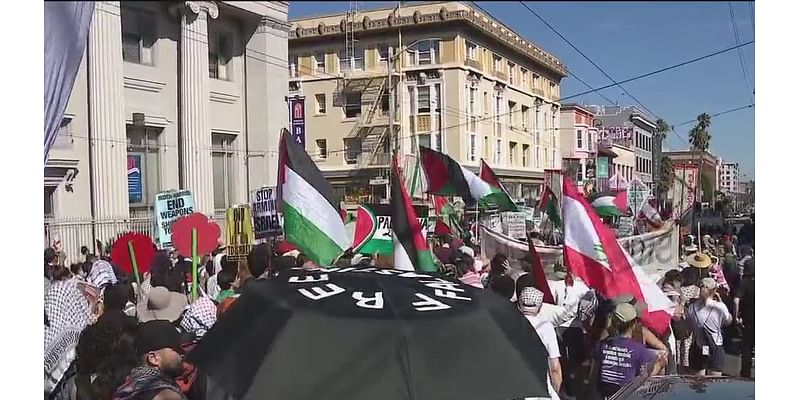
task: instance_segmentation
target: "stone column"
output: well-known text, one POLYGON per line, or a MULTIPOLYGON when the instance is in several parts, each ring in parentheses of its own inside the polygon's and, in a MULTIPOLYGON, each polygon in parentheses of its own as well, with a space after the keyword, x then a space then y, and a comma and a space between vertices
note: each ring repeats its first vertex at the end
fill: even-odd
MULTIPOLYGON (((123 221, 129 218, 129 207, 127 195, 127 143, 124 104, 123 67, 121 31, 120 2, 116 1, 95 2, 95 10, 90 27, 87 51, 89 94, 89 116, 91 165, 93 212, 94 219, 101 223, 96 226, 95 237, 105 243, 116 235, 126 230, 123 221)), ((88 247, 93 247, 93 243, 85 243, 88 247)))
POLYGON ((180 6, 181 14, 180 65, 180 112, 181 130, 180 134, 182 187, 192 191, 195 199, 196 210, 210 216, 214 215, 214 192, 212 164, 212 144, 209 117, 210 97, 209 99, 208 18, 217 19, 218 9, 214 2, 206 1, 187 1, 180 6))

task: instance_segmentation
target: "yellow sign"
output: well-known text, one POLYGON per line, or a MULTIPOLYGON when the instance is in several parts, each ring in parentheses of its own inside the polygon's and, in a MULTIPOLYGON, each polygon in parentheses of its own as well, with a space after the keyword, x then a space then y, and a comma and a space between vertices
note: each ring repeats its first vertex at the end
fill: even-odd
POLYGON ((246 259, 252 248, 254 241, 254 234, 251 210, 249 205, 241 205, 227 209, 226 214, 226 232, 227 254, 228 259, 232 261, 237 261, 246 259))

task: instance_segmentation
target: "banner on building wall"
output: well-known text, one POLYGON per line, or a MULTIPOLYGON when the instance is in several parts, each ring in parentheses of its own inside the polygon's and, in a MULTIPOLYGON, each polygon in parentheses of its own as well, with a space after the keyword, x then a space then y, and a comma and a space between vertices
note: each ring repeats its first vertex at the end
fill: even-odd
POLYGON ((290 111, 291 133, 293 138, 301 147, 305 148, 306 144, 305 125, 305 97, 301 96, 289 98, 290 111))
POLYGON ((143 203, 143 179, 142 162, 143 154, 127 154, 127 177, 128 183, 129 203, 134 204, 143 203))
POLYGON ((262 239, 273 236, 279 236, 282 232, 282 217, 279 213, 277 207, 277 192, 275 187, 269 187, 265 186, 253 192, 251 196, 253 227, 255 239, 262 239))
POLYGON ((155 196, 154 213, 156 237, 156 244, 161 248, 168 248, 172 247, 172 224, 181 217, 194 213, 195 209, 195 204, 192 192, 188 190, 172 191, 159 193, 155 196))
POLYGON ((241 205, 229 208, 226 212, 226 242, 227 246, 226 253, 230 261, 238 261, 243 260, 247 257, 251 250, 255 239, 254 235, 251 210, 249 205, 241 205))
POLYGON ((601 179, 606 178, 608 178, 608 158, 606 157, 598 157, 597 160, 597 178, 601 179))
POLYGON ((695 200, 695 191, 699 180, 698 167, 689 165, 673 165, 674 175, 673 183, 668 193, 667 197, 672 200, 673 209, 672 218, 677 219, 681 219, 693 207, 695 200))
POLYGON ((63 1, 65 2, 44 2, 44 116, 45 120, 44 141, 44 160, 46 163, 49 151, 56 137, 61 124, 86 46, 89 29, 96 2, 63 1))

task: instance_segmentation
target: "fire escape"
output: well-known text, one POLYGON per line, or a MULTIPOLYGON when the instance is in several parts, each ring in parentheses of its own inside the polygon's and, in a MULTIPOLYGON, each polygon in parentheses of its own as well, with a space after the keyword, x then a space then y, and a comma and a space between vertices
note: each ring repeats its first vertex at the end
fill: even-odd
POLYGON ((347 107, 360 107, 360 113, 356 122, 344 138, 345 146, 345 162, 353 167, 351 174, 355 175, 367 169, 386 168, 390 165, 389 121, 388 114, 389 101, 388 96, 388 80, 382 68, 366 72, 366 60, 364 60, 364 71, 355 71, 353 61, 356 54, 356 39, 354 33, 357 24, 357 5, 351 2, 350 10, 347 15, 345 29, 345 56, 347 61, 337 82, 335 101, 347 107), (348 104, 358 100, 360 104, 348 104))

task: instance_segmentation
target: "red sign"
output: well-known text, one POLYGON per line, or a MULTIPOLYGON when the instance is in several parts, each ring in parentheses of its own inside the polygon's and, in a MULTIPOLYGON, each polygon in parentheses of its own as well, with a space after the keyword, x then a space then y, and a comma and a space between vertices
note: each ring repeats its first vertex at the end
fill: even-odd
POLYGON ((141 233, 131 232, 119 237, 112 246, 111 251, 111 257, 115 264, 127 272, 130 273, 134 272, 134 261, 140 274, 146 273, 149 269, 156 252, 154 243, 150 237, 141 233))

